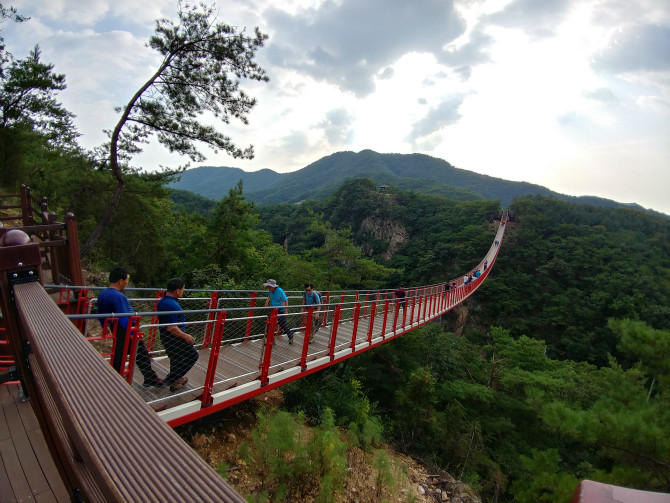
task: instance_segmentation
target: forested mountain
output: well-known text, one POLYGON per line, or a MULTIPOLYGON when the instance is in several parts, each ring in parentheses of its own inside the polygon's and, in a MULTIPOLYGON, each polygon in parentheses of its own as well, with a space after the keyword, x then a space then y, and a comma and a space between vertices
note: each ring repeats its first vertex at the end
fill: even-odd
MULTIPOLYGON (((259 290, 267 278, 275 278, 288 290, 299 290, 309 280, 321 291, 422 285, 452 279, 469 271, 481 259, 492 241, 501 206, 511 208, 514 217, 491 274, 474 296, 443 318, 328 370, 315 373, 282 388, 286 405, 297 414, 278 413, 276 442, 298 439, 307 423, 329 426, 316 432, 323 442, 314 453, 341 470, 340 488, 347 473, 347 453, 338 436, 364 448, 372 450, 382 437, 398 449, 468 482, 487 502, 566 502, 581 479, 670 493, 670 218, 598 198, 575 198, 556 194, 543 187, 470 173, 429 156, 342 152, 326 157, 294 173, 249 172, 228 168, 198 168, 185 172, 180 183, 172 184, 176 171, 145 173, 126 164, 147 138, 152 120, 170 149, 201 159, 191 140, 225 141, 225 134, 191 121, 164 121, 151 111, 195 117, 196 102, 184 94, 183 79, 159 79, 158 85, 179 85, 178 92, 154 92, 155 99, 175 98, 175 104, 142 101, 125 135, 113 135, 123 148, 88 152, 78 146, 74 117, 54 99, 66 82, 35 50, 27 58, 15 59, 5 52, 1 61, 0 182, 3 195, 15 193, 21 182, 30 186, 37 201, 43 196, 59 219, 68 211, 76 216, 81 241, 100 232, 87 249, 83 262, 101 279, 116 265, 129 268, 134 286, 163 286, 172 277, 184 278, 189 288, 259 290), (184 135, 183 125, 208 134, 184 135), (166 136, 163 125, 179 128, 166 136), (300 430, 283 428, 288 423, 299 424, 300 430), (208 200, 194 193, 207 190, 208 200)), ((261 486, 248 495, 250 501, 298 501, 301 494, 279 484, 301 466, 290 451, 281 451, 258 429, 257 442, 273 452, 282 477, 271 493, 261 486)), ((252 467, 249 446, 232 460, 243 470, 252 467)), ((336 481, 309 480, 332 500, 336 481)), ((254 100, 234 100, 224 91, 222 105, 246 109, 254 100)), ((185 78, 214 75, 206 70, 190 76, 193 60, 186 57, 185 78)), ((204 57, 230 54, 219 50, 197 52, 204 57)), ((167 50, 192 44, 158 44, 167 50)), ((162 36, 183 33, 163 27, 162 36)), ((223 78, 222 92, 236 81, 223 78)), ((238 157, 252 154, 232 149, 238 157)), ((195 37, 199 30, 182 31, 195 37)))
POLYGON ((296 172, 280 174, 268 169, 250 173, 234 168, 206 166, 190 169, 181 174, 179 180, 168 186, 193 192, 212 199, 219 199, 242 179, 247 199, 261 205, 286 202, 297 202, 308 199, 324 199, 345 180, 353 178, 371 178, 379 184, 391 185, 404 189, 412 189, 422 193, 438 195, 458 201, 485 200, 500 200, 504 207, 508 207, 514 197, 530 195, 547 195, 561 200, 607 207, 625 207, 643 209, 635 204, 626 204, 592 196, 577 197, 560 194, 541 186, 525 182, 516 182, 472 172, 454 167, 444 160, 421 154, 380 154, 370 150, 358 152, 339 152, 323 158, 296 172))
POLYGON ((246 193, 250 193, 262 190, 279 181, 283 175, 267 169, 254 172, 246 172, 238 168, 225 168, 209 166, 202 166, 182 172, 178 179, 169 184, 170 188, 180 189, 195 193, 210 199, 217 201, 226 195, 230 189, 235 187, 241 179, 246 193))
MULTIPOLYGON (((670 410, 667 388, 670 371, 670 220, 635 210, 598 208, 537 196, 517 199, 510 205, 516 221, 511 222, 497 262, 485 284, 465 304, 444 316, 442 325, 433 324, 330 370, 293 383, 284 390, 288 407, 317 419, 328 406, 352 431, 364 431, 368 421, 377 418, 397 447, 462 478, 482 493, 483 501, 566 502, 581 478, 658 491, 670 491, 670 443, 667 439, 670 410)), ((470 269, 488 248, 493 230, 488 221, 499 209, 494 201, 458 202, 408 191, 379 192, 373 180, 349 180, 325 200, 296 205, 284 204, 259 208, 260 224, 290 253, 310 257, 319 240, 315 222, 327 222, 354 241, 369 256, 393 269, 385 285, 413 285, 448 280, 470 269)), ((328 276, 323 274, 315 283, 327 288, 328 276)))

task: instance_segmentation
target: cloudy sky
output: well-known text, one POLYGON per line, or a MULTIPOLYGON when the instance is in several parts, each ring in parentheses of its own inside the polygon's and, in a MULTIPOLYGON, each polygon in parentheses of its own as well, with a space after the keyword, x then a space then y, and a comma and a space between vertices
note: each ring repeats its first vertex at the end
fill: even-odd
MULTIPOLYGON (((221 127, 241 148, 253 143, 257 157, 249 162, 206 150, 207 164, 238 167, 251 172, 265 167, 281 172, 295 171, 333 152, 369 149, 382 153, 422 153, 444 159, 456 167, 511 180, 530 181, 570 195, 595 195, 625 202, 633 202, 670 214, 670 0, 218 0, 220 21, 251 31, 257 26, 270 37, 256 59, 272 78, 268 84, 243 83, 244 88, 259 101, 249 116, 250 125, 235 123, 221 127)), ((177 0, 17 0, 7 3, 32 19, 22 24, 5 23, 3 28, 8 50, 20 58, 38 43, 44 59, 67 77, 68 89, 59 95, 65 107, 76 114, 83 147, 91 148, 105 141, 102 129, 111 129, 117 120, 113 107, 123 105, 157 68, 159 56, 145 46, 158 17, 176 18, 177 0)), ((151 144, 132 163, 151 171, 158 165, 182 165, 188 160, 171 156, 157 144, 151 144)))

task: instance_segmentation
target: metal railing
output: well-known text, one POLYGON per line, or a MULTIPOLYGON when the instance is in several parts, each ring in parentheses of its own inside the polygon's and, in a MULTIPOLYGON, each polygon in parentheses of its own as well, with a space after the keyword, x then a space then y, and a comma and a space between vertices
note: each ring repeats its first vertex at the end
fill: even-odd
MULTIPOLYGON (((155 407, 170 424, 175 425, 194 419, 336 363, 414 329, 444 314, 470 297, 488 276, 496 259, 505 228, 504 218, 486 255, 472 270, 481 272, 470 284, 464 284, 463 276, 443 283, 409 288, 402 307, 391 290, 322 292, 323 303, 316 314, 302 306, 301 292, 287 291, 289 303, 284 316, 296 334, 296 344, 291 347, 279 328, 277 310, 263 305, 266 292, 252 291, 219 291, 187 290, 187 294, 202 297, 182 297, 180 301, 186 317, 185 331, 195 337, 195 347, 200 352, 209 351, 207 361, 197 361, 203 378, 180 393, 143 393, 146 402, 155 407), (180 395, 195 397, 188 407, 181 402, 174 406, 180 395), (318 330, 315 343, 309 344, 315 326, 318 330)), ((133 361, 138 341, 143 340, 154 361, 165 363, 164 368, 170 367, 158 333, 163 325, 159 324, 156 303, 163 294, 162 290, 128 289, 128 298, 135 312, 126 358, 127 365, 122 372, 129 383, 133 382, 133 361)), ((105 315, 94 314, 96 299, 92 298, 80 305, 84 313, 69 316, 87 337, 96 337, 101 324, 85 322, 105 315)), ((101 354, 107 358, 111 352, 109 345, 101 354)), ((107 313, 106 317, 132 316, 107 313)), ((112 331, 107 338, 113 342, 114 335, 112 331)))

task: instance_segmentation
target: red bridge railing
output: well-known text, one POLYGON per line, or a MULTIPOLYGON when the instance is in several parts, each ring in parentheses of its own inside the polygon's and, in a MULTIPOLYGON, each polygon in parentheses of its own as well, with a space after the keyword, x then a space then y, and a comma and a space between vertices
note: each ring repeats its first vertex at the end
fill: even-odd
MULTIPOLYGON (((143 339, 153 359, 154 367, 161 377, 169 373, 169 362, 156 334, 159 326, 155 311, 156 301, 164 292, 148 289, 138 289, 127 294, 136 314, 132 318, 126 361, 121 373, 148 404, 155 408, 163 419, 173 426, 186 423, 320 370, 392 340, 439 317, 465 301, 483 284, 495 263, 505 230, 506 219, 504 215, 488 252, 472 270, 481 272, 472 282, 464 285, 464 277, 438 284, 408 288, 403 307, 394 297, 393 290, 321 292, 324 303, 316 310, 302 307, 302 292, 287 292, 290 302, 284 317, 295 333, 293 345, 278 329, 277 310, 259 306, 258 298, 267 297, 267 292, 249 291, 191 291, 179 301, 185 311, 187 322, 186 331, 195 338, 200 358, 189 377, 189 385, 179 393, 142 388, 140 375, 133 368, 135 350, 139 341, 143 339)), ((90 298, 79 305, 82 311, 70 317, 87 337, 99 340, 100 325, 96 319, 96 295, 92 293, 90 298)), ((103 336, 114 343, 113 323, 103 336)), ((101 353, 107 359, 111 351, 109 344, 101 353)), ((89 286, 87 294, 95 290, 89 286)))

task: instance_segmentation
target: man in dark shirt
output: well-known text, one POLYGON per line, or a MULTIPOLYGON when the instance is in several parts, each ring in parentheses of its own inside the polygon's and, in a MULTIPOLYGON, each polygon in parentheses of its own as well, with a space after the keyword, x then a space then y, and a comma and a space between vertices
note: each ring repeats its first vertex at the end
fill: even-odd
POLYGON ((178 301, 184 294, 185 284, 183 280, 175 278, 168 282, 166 294, 157 304, 157 312, 172 312, 172 314, 158 314, 159 323, 169 325, 160 327, 161 340, 170 360, 170 371, 163 381, 166 385, 170 385, 170 391, 174 392, 184 387, 188 380, 186 374, 198 360, 198 352, 193 346, 195 340, 190 334, 186 333, 185 316, 181 311, 183 311, 178 301))
MULTIPOLYGON (((127 336, 127 329, 129 320, 129 316, 118 316, 126 313, 131 314, 135 313, 128 300, 122 292, 129 283, 130 276, 128 271, 124 268, 119 267, 112 270, 109 275, 110 285, 98 295, 97 310, 100 314, 112 314, 119 319, 116 332, 116 343, 114 353, 112 357, 112 367, 120 373, 124 354, 124 348, 127 336)), ((152 368, 150 357, 143 341, 139 340, 137 347, 136 360, 137 365, 144 377, 144 387, 158 387, 162 386, 162 382, 152 368)), ((99 318, 100 323, 104 326, 105 318, 99 318)))
POLYGON ((396 298, 397 304, 397 305, 403 309, 403 311, 405 310, 406 296, 406 290, 402 287, 404 286, 400 286, 399 288, 394 291, 394 297, 396 298))

